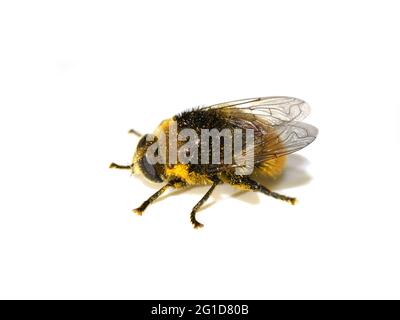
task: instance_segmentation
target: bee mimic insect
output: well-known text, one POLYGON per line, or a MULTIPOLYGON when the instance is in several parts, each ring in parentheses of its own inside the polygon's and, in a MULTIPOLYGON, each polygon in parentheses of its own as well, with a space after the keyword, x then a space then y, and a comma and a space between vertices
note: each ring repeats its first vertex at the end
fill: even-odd
POLYGON ((314 126, 301 122, 310 112, 309 106, 302 100, 290 97, 264 97, 232 101, 186 111, 161 122, 153 134, 141 135, 133 130, 129 131, 141 137, 130 165, 119 165, 112 163, 111 168, 126 169, 144 175, 149 181, 166 184, 134 211, 140 216, 147 207, 169 188, 177 189, 195 185, 210 185, 210 188, 200 201, 194 206, 190 215, 190 220, 195 228, 204 226, 196 219, 196 213, 207 200, 218 184, 227 183, 237 188, 254 191, 259 191, 271 197, 295 204, 296 199, 272 191, 255 180, 254 173, 260 174, 275 178, 283 171, 286 156, 303 148, 315 140, 318 131, 314 126))

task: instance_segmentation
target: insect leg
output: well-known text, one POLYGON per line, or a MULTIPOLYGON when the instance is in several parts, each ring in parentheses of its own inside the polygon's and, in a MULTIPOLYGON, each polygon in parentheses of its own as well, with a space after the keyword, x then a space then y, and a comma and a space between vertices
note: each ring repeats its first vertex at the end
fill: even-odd
POLYGON ((200 208, 208 199, 214 190, 215 188, 219 183, 220 182, 214 182, 214 183, 211 187, 203 197, 194 207, 190 215, 190 219, 192 224, 193 224, 194 228, 198 228, 203 227, 203 226, 204 225, 197 221, 196 217, 196 213, 200 208))
POLYGON ((142 214, 148 206, 149 205, 153 202, 166 191, 169 187, 173 187, 173 183, 170 182, 164 186, 160 189, 148 199, 147 200, 143 202, 141 206, 132 211, 139 215, 143 215, 142 214))
POLYGON ((293 206, 296 202, 296 198, 289 197, 272 191, 255 181, 249 178, 247 178, 243 180, 243 185, 246 186, 252 190, 261 192, 276 199, 282 200, 291 203, 293 206))
POLYGON ((109 167, 110 168, 124 169, 128 169, 131 170, 132 168, 132 166, 130 165, 119 165, 115 163, 111 163, 109 167))

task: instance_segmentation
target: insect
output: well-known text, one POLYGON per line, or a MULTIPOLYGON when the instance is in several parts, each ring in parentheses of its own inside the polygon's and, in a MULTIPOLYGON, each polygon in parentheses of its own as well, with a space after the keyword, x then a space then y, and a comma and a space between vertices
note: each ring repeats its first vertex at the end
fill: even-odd
MULTIPOLYGON (((231 101, 185 111, 169 119, 162 121, 153 134, 147 134, 141 137, 130 165, 119 165, 111 162, 110 168, 126 169, 134 173, 142 174, 150 181, 164 184, 159 190, 145 201, 134 212, 141 215, 147 207, 168 189, 179 189, 196 185, 209 185, 210 189, 206 193, 193 208, 190 214, 190 220, 195 229, 204 226, 196 219, 196 213, 207 200, 219 184, 226 183, 243 190, 258 191, 274 198, 295 204, 297 199, 272 191, 257 181, 257 174, 275 178, 283 172, 286 156, 305 147, 314 141, 318 133, 318 129, 301 121, 311 112, 308 104, 302 100, 291 97, 263 97, 231 101), (214 128, 220 133, 225 129, 225 133, 250 132, 252 139, 247 140, 241 135, 235 142, 240 148, 229 161, 220 161, 232 145, 221 144, 222 139, 225 143, 226 137, 219 135, 215 141, 213 136, 202 137, 203 132, 214 128), (180 158, 173 161, 171 156, 172 144, 164 142, 165 138, 172 138, 171 130, 173 123, 178 133, 185 129, 190 129, 194 136, 188 149, 188 136, 184 139, 176 139, 175 147, 184 149, 179 154, 184 156, 185 162, 180 158), (153 148, 153 153, 164 161, 153 162, 149 160, 149 150, 153 148), (201 148, 202 161, 194 161, 196 154, 198 160, 201 148), (220 154, 213 158, 214 152, 219 150, 220 154), (160 144, 164 145, 163 153, 161 150, 160 144), (206 144, 210 149, 203 148, 206 144), (212 149, 209 145, 217 147, 212 149)), ((136 131, 130 131, 140 136, 136 131)))

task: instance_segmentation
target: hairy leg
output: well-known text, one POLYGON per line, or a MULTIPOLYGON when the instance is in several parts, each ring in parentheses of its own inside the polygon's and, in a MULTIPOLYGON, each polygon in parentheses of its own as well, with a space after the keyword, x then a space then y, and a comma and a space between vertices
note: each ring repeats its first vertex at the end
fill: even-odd
POLYGON ((133 210, 133 212, 137 213, 138 215, 142 215, 142 214, 148 206, 158 198, 169 188, 177 188, 175 189, 181 188, 185 186, 185 184, 179 181, 170 181, 164 186, 160 189, 148 199, 147 200, 143 202, 141 206, 133 210))
POLYGON ((196 213, 200 208, 208 199, 214 190, 217 185, 219 184, 218 182, 214 182, 214 183, 211 187, 203 197, 194 207, 190 215, 190 219, 192 224, 193 224, 194 228, 198 228, 203 227, 203 226, 204 225, 197 221, 196 217, 196 213))
POLYGON ((254 180, 248 177, 240 177, 240 179, 236 179, 235 181, 230 181, 229 183, 242 189, 257 191, 261 192, 276 199, 277 199, 291 203, 293 206, 296 202, 296 198, 289 197, 272 191, 267 188, 254 180))
POLYGON ((133 212, 137 213, 138 215, 142 215, 142 214, 149 205, 153 202, 160 196, 170 187, 172 187, 172 185, 168 183, 160 189, 154 194, 145 201, 143 202, 141 206, 133 210, 133 212))

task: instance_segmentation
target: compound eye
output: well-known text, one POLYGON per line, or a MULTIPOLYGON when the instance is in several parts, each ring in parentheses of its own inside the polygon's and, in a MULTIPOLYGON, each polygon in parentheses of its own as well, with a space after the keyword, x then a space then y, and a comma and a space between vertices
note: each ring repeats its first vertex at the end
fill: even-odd
POLYGON ((140 160, 139 162, 140 168, 144 176, 151 181, 156 182, 161 182, 163 181, 157 172, 154 165, 148 162, 147 157, 145 156, 143 156, 140 160))

